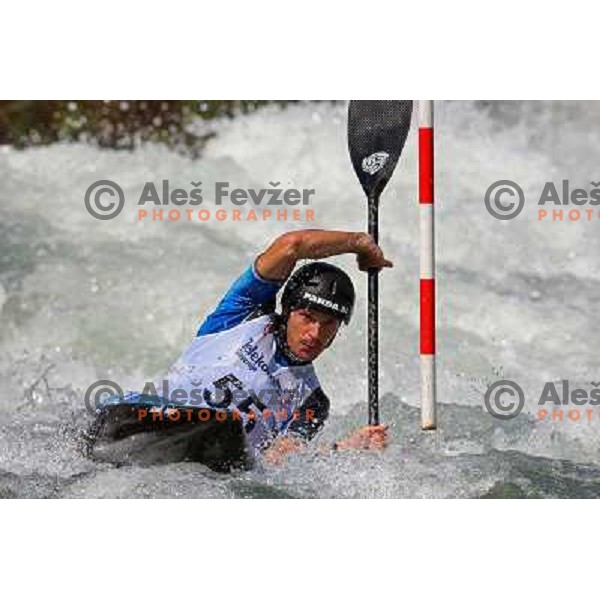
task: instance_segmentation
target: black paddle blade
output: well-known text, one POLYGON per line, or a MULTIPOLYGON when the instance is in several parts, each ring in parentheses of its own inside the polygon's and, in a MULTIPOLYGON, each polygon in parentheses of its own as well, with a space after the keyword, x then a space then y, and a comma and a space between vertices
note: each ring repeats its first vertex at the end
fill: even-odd
POLYGON ((413 104, 412 100, 378 100, 374 101, 350 101, 348 115, 348 140, 350 156, 356 173, 368 199, 377 200, 391 177, 402 152, 410 127, 413 104))

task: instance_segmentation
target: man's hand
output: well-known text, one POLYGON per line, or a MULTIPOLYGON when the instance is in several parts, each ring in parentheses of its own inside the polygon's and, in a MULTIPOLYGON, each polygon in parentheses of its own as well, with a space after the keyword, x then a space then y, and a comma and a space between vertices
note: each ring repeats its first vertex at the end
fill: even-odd
MULTIPOLYGON (((348 450, 383 450, 387 446, 388 440, 388 425, 367 425, 358 429, 342 440, 336 443, 335 449, 339 451, 348 450)), ((288 455, 303 452, 306 448, 306 443, 297 437, 285 435, 277 438, 273 444, 262 454, 264 459, 270 466, 281 466, 285 461, 288 455)), ((323 446, 322 451, 330 451, 330 446, 328 450, 323 446)))
POLYGON ((356 241, 357 255, 357 260, 358 268, 362 271, 366 271, 370 269, 381 269, 385 267, 392 267, 393 263, 385 258, 382 250, 374 241, 371 235, 367 234, 359 234, 356 241))
POLYGON ((388 440, 388 425, 366 425, 355 431, 346 438, 336 443, 335 450, 382 450, 387 446, 388 440))
POLYGON ((263 456, 265 461, 272 466, 280 466, 284 462, 287 455, 301 452, 305 447, 305 443, 296 437, 286 436, 282 436, 277 438, 273 444, 264 452, 263 456))

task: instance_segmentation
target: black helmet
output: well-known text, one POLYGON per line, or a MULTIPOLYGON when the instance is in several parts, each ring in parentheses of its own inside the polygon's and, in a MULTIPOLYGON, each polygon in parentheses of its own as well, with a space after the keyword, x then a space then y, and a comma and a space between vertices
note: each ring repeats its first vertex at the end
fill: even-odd
POLYGON ((281 301, 283 316, 287 319, 291 310, 301 307, 314 307, 332 314, 345 323, 348 324, 352 315, 355 299, 354 287, 350 278, 345 272, 333 265, 323 262, 312 262, 301 267, 290 277, 284 289, 281 301))

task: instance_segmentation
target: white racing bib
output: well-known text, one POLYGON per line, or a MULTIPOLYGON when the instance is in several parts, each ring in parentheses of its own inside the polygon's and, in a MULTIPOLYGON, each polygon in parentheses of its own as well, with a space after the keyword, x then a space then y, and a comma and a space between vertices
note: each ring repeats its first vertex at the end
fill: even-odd
POLYGON ((243 421, 247 439, 252 448, 259 449, 272 437, 284 431, 293 418, 306 418, 298 408, 307 397, 320 385, 312 365, 284 366, 276 362, 275 355, 277 346, 274 334, 274 323, 271 316, 265 315, 224 331, 197 337, 169 371, 166 377, 156 387, 158 393, 175 407, 204 408, 229 412, 238 411, 236 415, 243 421))

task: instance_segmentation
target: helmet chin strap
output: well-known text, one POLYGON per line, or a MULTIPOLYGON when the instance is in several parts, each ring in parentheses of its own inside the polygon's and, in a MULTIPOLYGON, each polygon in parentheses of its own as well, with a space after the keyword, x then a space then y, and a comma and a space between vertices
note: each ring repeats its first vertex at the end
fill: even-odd
POLYGON ((278 316, 279 323, 275 331, 275 337, 278 348, 290 363, 295 366, 300 366, 310 364, 311 361, 305 361, 296 356, 292 351, 287 342, 287 323, 289 315, 289 311, 288 313, 283 313, 278 316))
POLYGON ((326 344, 325 348, 329 348, 335 339, 339 331, 340 325, 341 327, 341 322, 338 322, 338 326, 334 334, 331 338, 327 345, 326 344))
MULTIPOLYGON (((310 364, 313 361, 305 361, 296 356, 292 351, 287 342, 287 324, 289 316, 289 311, 278 316, 278 325, 275 331, 275 338, 279 349, 285 357, 289 360, 292 365, 298 366, 310 364)), ((341 322, 339 322, 335 333, 331 338, 325 348, 329 348, 333 342, 337 335, 341 322)))

